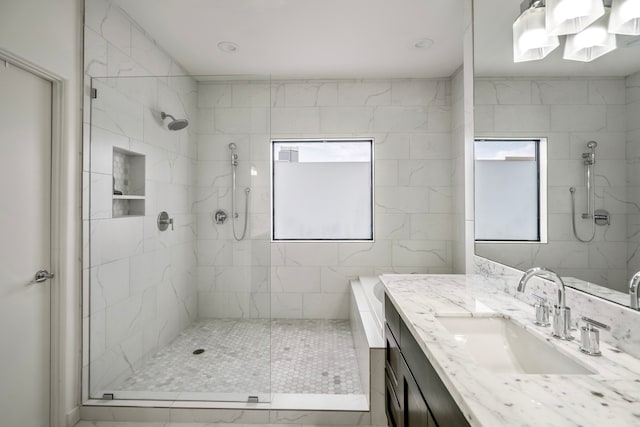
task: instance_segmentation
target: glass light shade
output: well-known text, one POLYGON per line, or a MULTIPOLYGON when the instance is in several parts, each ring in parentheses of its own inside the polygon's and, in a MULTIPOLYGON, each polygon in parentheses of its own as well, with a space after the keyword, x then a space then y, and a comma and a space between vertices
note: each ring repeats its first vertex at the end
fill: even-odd
POLYGON ((547 0, 546 5, 546 28, 549 35, 561 35, 578 33, 594 22, 604 14, 604 6, 602 0, 547 0))
POLYGON ((606 8, 605 14, 591 25, 580 32, 576 34, 567 35, 565 44, 565 48, 563 58, 566 59, 587 62, 591 61, 617 48, 616 41, 616 35, 608 32, 608 24, 610 13, 610 8, 606 8))
POLYGON ((560 44, 557 36, 549 36, 546 31, 545 26, 545 12, 544 7, 526 9, 513 24, 513 38, 514 60, 515 63, 543 59, 560 44))
POLYGON ((613 0, 611 8, 611 12, 608 31, 613 33, 629 35, 640 35, 640 0, 613 0))

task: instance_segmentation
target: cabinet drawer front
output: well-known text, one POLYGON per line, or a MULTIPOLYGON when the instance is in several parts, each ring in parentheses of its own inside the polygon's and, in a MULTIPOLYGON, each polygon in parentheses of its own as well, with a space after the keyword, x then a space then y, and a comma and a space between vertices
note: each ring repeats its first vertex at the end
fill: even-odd
POLYGON ((401 324, 400 316, 398 312, 389 299, 385 293, 385 320, 390 330, 393 334, 396 340, 399 341, 400 335, 400 322, 401 324))
POLYGON ((400 347, 409 369, 413 376, 422 394, 426 400, 432 415, 435 419, 439 427, 458 427, 469 426, 468 422, 439 377, 408 329, 404 323, 401 323, 400 338, 400 347))
POLYGON ((392 333, 390 333, 388 325, 385 325, 385 339, 386 343, 385 358, 385 368, 390 379, 393 385, 397 390, 400 380, 402 364, 402 355, 399 346, 392 333))

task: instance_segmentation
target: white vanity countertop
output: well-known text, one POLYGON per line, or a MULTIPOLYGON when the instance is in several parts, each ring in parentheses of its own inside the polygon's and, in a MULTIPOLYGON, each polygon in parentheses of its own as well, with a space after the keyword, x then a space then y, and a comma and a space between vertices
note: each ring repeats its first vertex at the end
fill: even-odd
POLYGON ((471 425, 491 427, 506 426, 640 426, 640 360, 618 350, 604 342, 600 343, 602 357, 589 356, 579 352, 579 331, 573 331, 574 341, 563 341, 551 337, 549 328, 533 325, 534 308, 497 289, 482 277, 471 275, 382 275, 382 280, 387 294, 418 343, 471 425), (479 366, 436 319, 435 314, 448 315, 485 315, 489 313, 505 315, 533 333, 546 339, 552 346, 596 371, 596 375, 562 375, 496 374, 479 366))

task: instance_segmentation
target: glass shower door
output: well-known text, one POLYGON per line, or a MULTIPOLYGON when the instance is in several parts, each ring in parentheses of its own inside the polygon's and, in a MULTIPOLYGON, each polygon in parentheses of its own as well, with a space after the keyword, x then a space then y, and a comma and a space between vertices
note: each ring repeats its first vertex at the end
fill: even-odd
POLYGON ((268 88, 268 79, 247 79, 239 83, 230 79, 182 77, 128 77, 91 79, 94 97, 91 102, 90 144, 85 152, 85 228, 88 239, 88 255, 85 259, 85 336, 89 343, 85 356, 85 398, 227 401, 270 400, 270 326, 268 209, 261 202, 267 189, 260 180, 263 170, 251 153, 269 145, 269 100, 264 101, 262 87, 268 88), (236 142, 236 166, 231 163, 230 142, 236 142), (232 171, 236 169, 236 200, 232 200, 232 171), (233 100, 230 95, 232 88, 238 90, 233 100), (218 211, 227 213, 223 222, 218 211), (246 233, 241 235, 247 217, 246 233))

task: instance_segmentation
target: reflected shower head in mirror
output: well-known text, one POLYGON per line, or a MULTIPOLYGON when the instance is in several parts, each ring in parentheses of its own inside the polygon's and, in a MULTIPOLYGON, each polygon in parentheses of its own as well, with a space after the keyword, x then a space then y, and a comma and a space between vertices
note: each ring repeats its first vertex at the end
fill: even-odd
POLYGON ((172 119, 171 123, 170 121, 167 126, 169 130, 175 131, 183 129, 187 127, 189 123, 187 119, 177 119, 173 116, 164 112, 161 112, 161 117, 164 121, 167 117, 172 119))

